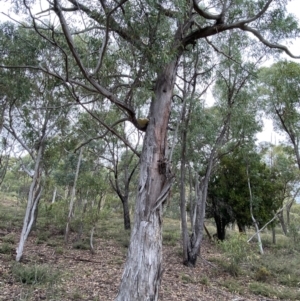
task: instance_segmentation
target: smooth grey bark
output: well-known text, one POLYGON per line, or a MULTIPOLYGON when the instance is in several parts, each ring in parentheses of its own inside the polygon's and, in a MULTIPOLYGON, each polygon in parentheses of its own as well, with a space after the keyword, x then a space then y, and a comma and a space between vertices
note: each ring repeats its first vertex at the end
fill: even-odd
POLYGON ((52 202, 52 204, 55 203, 57 192, 57 186, 55 186, 53 193, 51 204, 52 202))
MULTIPOLYGON (((188 266, 188 251, 190 250, 188 230, 187 220, 186 213, 186 191, 185 193, 186 185, 186 144, 188 119, 186 119, 185 122, 184 127, 182 131, 181 144, 182 145, 181 150, 180 174, 180 202, 181 224, 182 233, 183 251, 183 263, 188 266)), ((185 114, 185 104, 184 102, 183 114, 185 114)), ((189 209, 192 210, 192 208, 189 209)))
POLYGON ((258 224, 253 214, 253 198, 251 186, 249 173, 248 168, 248 164, 246 169, 247 175, 247 179, 249 192, 250 202, 250 212, 252 220, 256 230, 256 234, 258 239, 258 243, 260 254, 264 255, 264 252, 261 239, 260 233, 259 229, 258 224))
POLYGON ((286 237, 288 233, 286 225, 283 214, 283 210, 281 211, 277 214, 277 216, 279 221, 283 232, 286 237))
POLYGON ((70 223, 72 218, 74 214, 74 205, 76 190, 76 188, 79 172, 82 159, 83 148, 84 147, 80 148, 80 152, 78 158, 77 164, 74 181, 71 193, 70 203, 69 206, 69 210, 66 227, 64 240, 65 240, 66 244, 68 242, 70 223))
POLYGON ((217 150, 222 144, 230 122, 231 114, 228 114, 225 120, 222 128, 218 136, 207 161, 207 165, 204 176, 200 179, 198 175, 196 175, 196 196, 195 207, 193 213, 193 220, 192 224, 193 226, 191 235, 189 237, 187 228, 183 229, 187 233, 182 236, 188 241, 183 242, 183 247, 188 249, 182 252, 188 256, 184 259, 184 264, 188 266, 195 267, 200 250, 201 244, 203 237, 204 223, 205 217, 208 188, 209 181, 211 176, 213 167, 215 162, 217 150))
POLYGON ((290 224, 290 213, 292 205, 296 202, 292 201, 286 206, 286 211, 287 225, 289 228, 290 224))
POLYGON ((32 182, 30 186, 28 197, 26 210, 24 218, 22 230, 19 243, 16 252, 16 261, 19 262, 23 255, 24 246, 30 232, 35 222, 36 218, 36 213, 40 199, 42 190, 41 178, 42 176, 42 168, 41 166, 44 148, 43 143, 40 143, 35 163, 34 173, 32 178, 32 182))

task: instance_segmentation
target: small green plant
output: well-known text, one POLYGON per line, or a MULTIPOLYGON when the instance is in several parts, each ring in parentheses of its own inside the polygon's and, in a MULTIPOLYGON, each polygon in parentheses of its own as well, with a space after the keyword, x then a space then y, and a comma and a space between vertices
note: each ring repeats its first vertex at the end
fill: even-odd
POLYGON ((229 239, 224 241, 220 243, 220 245, 223 251, 224 251, 228 258, 228 262, 227 262, 223 264, 224 270, 228 272, 231 276, 237 277, 241 272, 241 271, 240 267, 241 263, 251 260, 252 255, 251 249, 248 243, 247 242, 246 237, 245 235, 237 234, 233 234, 229 239))
POLYGON ((182 282, 187 284, 188 283, 194 283, 195 281, 191 276, 186 274, 182 274, 181 277, 182 282))
POLYGON ((271 286, 264 283, 258 282, 252 282, 254 283, 250 283, 249 287, 249 291, 254 294, 263 296, 267 297, 276 296, 277 294, 277 293, 271 286))
POLYGON ((292 237, 292 238, 295 245, 298 241, 299 242, 300 235, 299 234, 299 228, 295 223, 291 223, 289 227, 290 236, 292 237))
POLYGON ((76 300, 82 300, 83 299, 81 294, 80 293, 76 291, 77 292, 74 292, 72 297, 74 297, 71 299, 76 300))
POLYGON ((241 269, 239 265, 240 264, 238 264, 234 262, 230 262, 227 266, 225 266, 224 270, 230 274, 230 275, 234 277, 238 277, 241 273, 241 269))
POLYGON ((287 274, 279 276, 279 280, 278 278, 280 284, 285 285, 289 287, 298 287, 299 285, 299 275, 291 274, 287 274))
POLYGON ((237 293, 242 294, 244 291, 244 287, 243 283, 242 286, 238 281, 230 279, 227 279, 226 281, 225 279, 223 283, 222 281, 222 285, 227 288, 230 292, 235 293, 237 293))
POLYGON ((203 285, 207 285, 205 286, 209 285, 209 281, 208 277, 204 276, 201 278, 200 278, 199 282, 203 285))
POLYGON ((7 243, 14 244, 15 242, 15 235, 13 234, 9 234, 5 236, 2 238, 2 241, 7 243))
POLYGON ((50 232, 48 231, 39 231, 37 234, 36 244, 41 244, 47 241, 50 236, 50 232))
POLYGON ((176 232, 168 232, 170 231, 163 233, 163 244, 165 245, 172 246, 176 246, 178 241, 178 237, 176 232))
POLYGON ((256 281, 265 282, 266 282, 270 279, 271 275, 270 271, 268 270, 264 267, 261 267, 257 269, 255 273, 254 278, 256 281))
POLYGON ((84 240, 81 240, 77 241, 73 243, 73 247, 74 249, 83 250, 88 250, 90 249, 90 245, 89 245, 88 241, 84 240))
POLYGON ((62 255, 64 252, 63 248, 61 247, 56 247, 55 249, 55 253, 58 255, 62 255))
POLYGON ((247 239, 245 235, 241 234, 238 233, 233 235, 227 240, 223 241, 220 245, 223 250, 227 254, 228 254, 233 262, 238 263, 250 260, 252 254, 250 246, 247 242, 247 239))
POLYGON ((53 272, 49 266, 45 265, 26 265, 19 263, 13 265, 12 269, 12 273, 16 281, 26 284, 38 284, 53 283, 57 280, 58 274, 57 272, 53 272))
POLYGON ((0 247, 0 253, 5 254, 11 254, 13 250, 14 249, 12 245, 6 242, 5 242, 1 244, 0 247))

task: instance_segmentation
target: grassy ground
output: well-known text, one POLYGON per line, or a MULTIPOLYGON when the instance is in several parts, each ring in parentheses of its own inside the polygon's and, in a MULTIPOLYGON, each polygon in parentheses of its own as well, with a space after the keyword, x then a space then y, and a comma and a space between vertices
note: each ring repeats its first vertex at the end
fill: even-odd
MULTIPOLYGON (((15 263, 14 258, 23 219, 24 207, 12 200, 0 200, 0 300, 23 300, 105 300, 113 300, 116 295, 129 243, 130 232, 123 230, 122 213, 109 210, 102 212, 95 224, 95 219, 89 220, 78 215, 73 225, 68 245, 64 243, 64 210, 57 204, 52 208, 41 206, 39 220, 25 247, 24 260, 20 263, 15 263), (90 230, 93 225, 97 225, 94 240, 95 254, 91 254, 89 247, 89 238, 90 230), (83 228, 80 221, 84 221, 83 228)), ((270 233, 263 233, 264 256, 259 255, 256 243, 247 244, 245 236, 229 231, 229 239, 224 243, 212 242, 205 237, 201 251, 201 257, 196 268, 192 269, 182 265, 182 253, 180 239, 180 224, 178 220, 165 218, 163 235, 164 251, 164 272, 160 295, 160 300, 222 300, 300 300, 300 247, 297 237, 288 238, 280 234, 277 235, 277 245, 272 245, 270 233)), ((214 227, 208 224, 209 232, 214 233, 214 227)))

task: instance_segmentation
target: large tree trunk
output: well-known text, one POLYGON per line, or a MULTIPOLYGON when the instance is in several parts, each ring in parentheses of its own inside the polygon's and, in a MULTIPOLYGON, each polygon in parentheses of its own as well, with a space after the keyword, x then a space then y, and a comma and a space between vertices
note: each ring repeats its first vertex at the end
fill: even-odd
POLYGON ((158 78, 156 83, 155 92, 155 99, 152 100, 150 111, 150 118, 145 137, 140 166, 140 175, 136 205, 134 224, 131 236, 130 245, 118 295, 115 301, 157 301, 161 278, 162 270, 162 206, 168 194, 172 182, 168 164, 166 161, 167 139, 167 129, 171 106, 171 102, 177 66, 177 59, 169 64, 158 78))

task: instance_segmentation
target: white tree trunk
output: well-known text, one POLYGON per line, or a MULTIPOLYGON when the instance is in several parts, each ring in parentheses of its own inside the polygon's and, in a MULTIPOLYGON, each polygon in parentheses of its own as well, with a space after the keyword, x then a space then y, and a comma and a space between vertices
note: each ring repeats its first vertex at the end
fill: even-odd
POLYGON ((65 233, 65 242, 68 242, 69 229, 69 225, 71 220, 73 216, 74 204, 76 190, 76 186, 80 167, 82 158, 83 146, 82 148, 81 146, 79 155, 76 169, 74 181, 72 189, 70 202, 69 209, 68 219, 67 221, 65 233))
POLYGON ((51 201, 52 204, 55 203, 57 191, 57 187, 55 186, 53 193, 52 202, 51 201))
POLYGON ((34 173, 28 196, 27 206, 23 223, 23 226, 18 246, 16 250, 16 261, 20 261, 23 255, 24 246, 33 225, 35 221, 37 208, 41 195, 41 177, 42 175, 41 164, 43 149, 42 144, 39 148, 36 160, 35 165, 34 173))
POLYGON ((250 202, 250 212, 252 220, 254 224, 258 240, 258 243, 260 254, 262 254, 263 256, 264 252, 259 229, 258 224, 253 214, 253 199, 251 186, 249 174, 248 169, 248 165, 246 171, 247 171, 248 189, 249 187, 250 202))

